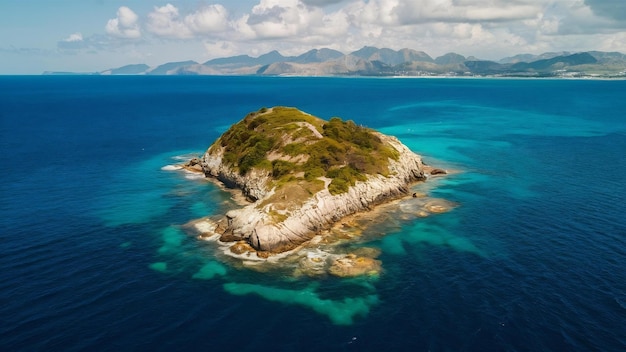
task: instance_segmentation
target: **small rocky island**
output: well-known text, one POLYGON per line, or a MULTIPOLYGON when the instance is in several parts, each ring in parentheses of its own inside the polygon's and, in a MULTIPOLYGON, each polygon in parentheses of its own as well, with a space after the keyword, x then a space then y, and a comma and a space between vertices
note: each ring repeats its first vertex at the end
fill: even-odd
POLYGON ((211 232, 222 242, 234 242, 231 251, 235 253, 254 252, 262 258, 297 248, 347 216, 370 210, 377 205, 411 195, 410 187, 413 183, 426 180, 426 173, 443 173, 443 170, 432 170, 424 165, 420 156, 412 152, 396 138, 336 117, 326 121, 294 108, 275 107, 261 109, 248 115, 241 121, 233 125, 211 145, 203 156, 191 160, 185 165, 185 169, 203 172, 205 176, 219 181, 228 188, 241 190, 248 203, 238 209, 228 211, 222 219, 215 222, 211 232))

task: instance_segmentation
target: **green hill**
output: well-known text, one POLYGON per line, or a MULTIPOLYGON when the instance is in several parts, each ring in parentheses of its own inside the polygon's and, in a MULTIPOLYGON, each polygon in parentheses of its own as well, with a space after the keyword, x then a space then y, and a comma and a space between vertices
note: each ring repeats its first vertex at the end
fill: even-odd
POLYGON ((344 193, 359 180, 364 181, 367 174, 389 175, 389 159, 397 160, 399 153, 392 147, 383 143, 376 132, 370 129, 336 117, 326 121, 293 108, 283 107, 275 107, 270 109, 263 109, 249 114, 242 120, 229 128, 209 149, 209 154, 221 149, 223 153, 223 161, 244 175, 254 169, 266 170, 271 176, 275 186, 281 187, 293 181, 297 181, 312 194, 324 187, 324 178, 331 180, 328 189, 332 194, 344 193))

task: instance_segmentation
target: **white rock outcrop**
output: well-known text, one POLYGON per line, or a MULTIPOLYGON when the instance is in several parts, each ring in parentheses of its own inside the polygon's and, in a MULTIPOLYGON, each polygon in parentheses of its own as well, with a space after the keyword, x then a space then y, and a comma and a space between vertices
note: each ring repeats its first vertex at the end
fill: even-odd
POLYGON ((206 176, 216 178, 229 187, 241 189, 248 199, 256 202, 239 209, 229 211, 226 215, 227 227, 224 232, 230 239, 245 240, 258 251, 281 252, 292 249, 309 240, 318 233, 346 216, 371 209, 375 205, 404 196, 408 193, 411 184, 425 179, 423 164, 420 156, 414 153, 396 138, 376 133, 383 143, 387 143, 395 148, 399 153, 398 160, 389 159, 389 176, 377 175, 368 175, 367 180, 358 182, 345 193, 333 195, 325 188, 310 197, 297 209, 291 210, 283 221, 276 222, 267 211, 267 207, 260 209, 257 204, 273 194, 268 186, 271 175, 266 171, 252 170, 243 176, 236 170, 223 163, 223 150, 215 150, 207 151, 202 158, 201 165, 206 176))

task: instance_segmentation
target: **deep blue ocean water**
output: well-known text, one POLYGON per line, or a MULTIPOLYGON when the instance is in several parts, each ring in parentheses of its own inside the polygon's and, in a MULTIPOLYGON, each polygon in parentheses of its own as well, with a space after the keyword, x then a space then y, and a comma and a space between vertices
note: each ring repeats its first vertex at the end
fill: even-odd
POLYGON ((626 81, 567 80, 178 77, 0 76, 0 351, 147 350, 278 351, 626 351, 626 222, 624 214, 626 195, 626 81), (380 276, 347 280, 334 278, 295 278, 234 267, 217 259, 213 247, 187 234, 181 226, 193 219, 222 212, 229 207, 229 195, 209 182, 161 168, 203 151, 224 131, 251 111, 277 105, 294 106, 324 119, 337 116, 395 135, 431 164, 462 171, 417 187, 431 195, 459 204, 448 213, 422 218, 387 219, 361 238, 361 244, 382 249, 383 271, 380 276))

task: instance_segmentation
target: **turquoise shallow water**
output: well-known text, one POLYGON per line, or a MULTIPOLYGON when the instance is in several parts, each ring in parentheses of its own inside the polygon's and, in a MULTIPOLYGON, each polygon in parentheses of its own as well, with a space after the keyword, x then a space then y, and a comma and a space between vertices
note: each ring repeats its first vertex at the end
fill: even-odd
POLYGON ((626 342, 621 326, 626 317, 626 225, 623 214, 626 137, 626 81, 283 78, 231 77, 1 77, 0 118, 1 216, 0 345, 1 350, 285 350, 431 350, 435 351, 546 350, 624 350, 626 342), (415 190, 457 204, 451 212, 422 218, 401 211, 386 213, 349 247, 378 247, 384 271, 377 277, 348 279, 292 277, 287 270, 265 273, 224 262, 211 243, 197 240, 184 226, 190 219, 222 213, 233 206, 228 194, 208 182, 166 167, 201 152, 223 131, 251 111, 274 105, 294 106, 325 119, 336 115, 396 136, 430 163, 461 172, 417 186, 415 190))

